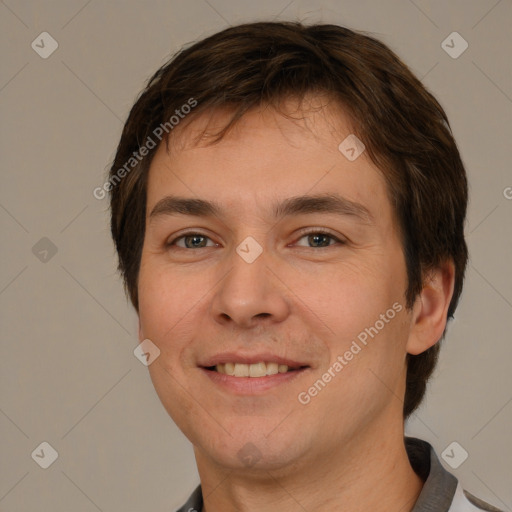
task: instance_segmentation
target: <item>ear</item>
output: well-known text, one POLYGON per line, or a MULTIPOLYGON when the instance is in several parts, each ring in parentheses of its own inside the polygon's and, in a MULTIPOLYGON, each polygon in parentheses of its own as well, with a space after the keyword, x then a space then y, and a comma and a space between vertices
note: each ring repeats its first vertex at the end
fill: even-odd
POLYGON ((423 287, 415 302, 413 309, 409 338, 406 345, 406 349, 409 354, 416 355, 422 353, 440 340, 446 327, 447 319, 447 313, 454 289, 455 269, 452 261, 448 260, 429 272, 425 278, 423 287))

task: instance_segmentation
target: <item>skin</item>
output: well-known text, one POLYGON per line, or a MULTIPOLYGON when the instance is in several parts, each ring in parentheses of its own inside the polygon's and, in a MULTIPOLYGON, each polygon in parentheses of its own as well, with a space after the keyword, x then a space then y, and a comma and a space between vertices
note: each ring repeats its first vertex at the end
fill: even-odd
POLYGON ((364 154, 351 163, 337 147, 353 131, 343 110, 321 97, 310 97, 300 111, 291 99, 285 106, 297 119, 289 119, 266 107, 250 111, 218 144, 195 143, 194 137, 206 128, 209 134, 225 124, 226 112, 201 114, 189 124, 175 129, 168 149, 162 144, 151 163, 148 182, 146 230, 139 277, 139 341, 149 338, 162 352, 149 368, 153 384, 166 410, 193 444, 207 512, 252 511, 411 511, 424 483, 412 470, 404 447, 403 400, 405 391, 406 353, 419 354, 440 340, 446 323, 446 313, 453 290, 453 266, 450 261, 430 273, 412 310, 405 307, 406 267, 396 222, 382 174, 364 154), (215 385, 199 366, 208 358, 224 351, 251 353, 263 351, 307 363, 309 368, 290 381, 260 393, 240 395, 215 385), (368 209, 369 218, 323 212, 274 217, 273 205, 291 196, 337 194, 368 209), (403 307, 306 406, 298 401, 298 394, 308 390, 350 347, 364 329, 374 325, 396 302, 403 307), (215 216, 149 215, 160 200, 170 195, 217 202, 222 211, 215 216), (264 250, 253 263, 247 263, 235 250, 250 235, 264 250), (335 237, 312 238, 300 231, 304 228, 335 237), (251 466, 238 453, 254 452, 257 463, 251 466), (177 238, 186 233, 196 233, 206 238, 177 238))

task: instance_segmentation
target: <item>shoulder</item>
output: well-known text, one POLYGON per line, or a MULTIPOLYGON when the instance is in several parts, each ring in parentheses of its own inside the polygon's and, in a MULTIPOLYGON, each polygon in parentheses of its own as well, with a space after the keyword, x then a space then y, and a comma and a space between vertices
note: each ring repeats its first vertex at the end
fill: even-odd
POLYGON ((503 512, 503 511, 491 505, 476 497, 464 489, 463 493, 466 498, 469 502, 480 510, 492 512, 503 512))
POLYGON ((503 511, 485 502, 462 488, 459 482, 456 489, 453 500, 448 512, 503 512, 503 511))
POLYGON ((412 512, 430 512, 434 510, 438 512, 503 512, 503 511, 487 503, 465 490, 455 476, 444 468, 430 443, 421 439, 405 436, 405 443, 406 449, 412 467, 424 482, 423 488, 412 512))

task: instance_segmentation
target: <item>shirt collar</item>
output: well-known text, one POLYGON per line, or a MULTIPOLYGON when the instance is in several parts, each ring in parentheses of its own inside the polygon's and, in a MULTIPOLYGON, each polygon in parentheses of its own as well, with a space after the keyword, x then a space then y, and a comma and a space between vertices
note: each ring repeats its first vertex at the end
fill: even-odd
POLYGON ((458 482, 454 476, 443 468, 433 448, 428 442, 412 437, 405 437, 405 444, 411 465, 415 471, 424 481, 424 485, 412 512, 449 512, 454 497, 458 482))

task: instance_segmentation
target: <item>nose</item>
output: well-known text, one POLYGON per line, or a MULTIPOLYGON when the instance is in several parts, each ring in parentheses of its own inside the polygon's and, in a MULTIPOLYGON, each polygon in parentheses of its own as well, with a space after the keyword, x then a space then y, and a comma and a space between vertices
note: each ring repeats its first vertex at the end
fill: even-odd
POLYGON ((264 250, 258 258, 252 262, 245 261, 234 249, 229 262, 230 269, 220 283, 212 299, 211 308, 215 321, 225 326, 234 325, 244 328, 256 327, 262 323, 268 324, 281 322, 287 318, 290 313, 289 301, 286 295, 286 287, 278 278, 279 273, 269 254, 264 250))

